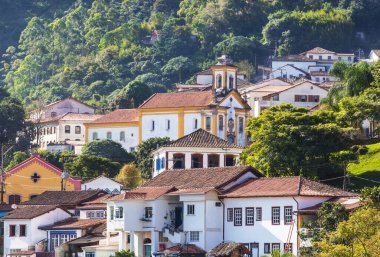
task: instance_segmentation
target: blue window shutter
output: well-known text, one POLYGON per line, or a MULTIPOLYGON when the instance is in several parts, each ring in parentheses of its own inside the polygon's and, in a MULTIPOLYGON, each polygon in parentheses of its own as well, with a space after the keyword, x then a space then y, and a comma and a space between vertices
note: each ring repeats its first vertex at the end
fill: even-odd
POLYGON ((161 168, 164 169, 165 158, 163 157, 162 156, 161 163, 161 168))

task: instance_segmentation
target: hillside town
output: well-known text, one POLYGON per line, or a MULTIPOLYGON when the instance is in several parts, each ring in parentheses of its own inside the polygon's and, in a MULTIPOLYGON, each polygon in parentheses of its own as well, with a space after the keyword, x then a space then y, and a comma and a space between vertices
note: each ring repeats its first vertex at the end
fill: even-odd
POLYGON ((277 0, 240 1, 236 0, 82 0, 44 1, 0 0, 0 257, 380 257, 380 30, 380 2, 371 0, 299 0, 295 1, 277 0))

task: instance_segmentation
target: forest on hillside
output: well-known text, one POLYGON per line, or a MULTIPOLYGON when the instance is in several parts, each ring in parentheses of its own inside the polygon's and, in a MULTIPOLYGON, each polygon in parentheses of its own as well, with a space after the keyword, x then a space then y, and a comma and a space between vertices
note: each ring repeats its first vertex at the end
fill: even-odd
POLYGON ((228 54, 248 77, 252 77, 258 64, 268 65, 268 56, 302 52, 317 46, 337 51, 350 52, 362 49, 380 48, 380 1, 376 0, 157 0, 35 0, 31 1, 13 0, 0 0, 0 77, 0 85, 30 108, 70 96, 80 99, 103 110, 118 108, 136 107, 154 92, 166 92, 174 89, 175 83, 192 83, 196 72, 207 68, 215 62, 217 56, 228 54), (364 40, 357 37, 358 32, 364 32, 364 40))

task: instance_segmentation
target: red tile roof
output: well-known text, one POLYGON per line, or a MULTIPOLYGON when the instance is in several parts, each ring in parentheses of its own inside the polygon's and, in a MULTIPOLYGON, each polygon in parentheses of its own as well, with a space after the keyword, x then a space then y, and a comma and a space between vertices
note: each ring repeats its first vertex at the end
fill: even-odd
POLYGON ((380 57, 380 50, 376 49, 373 49, 372 52, 376 55, 380 57))
POLYGON ((356 194, 350 192, 346 192, 342 190, 322 183, 297 176, 293 177, 282 177, 264 178, 254 179, 247 182, 234 188, 228 192, 224 193, 222 197, 230 198, 253 197, 273 197, 280 196, 278 197, 289 196, 309 196, 332 197, 345 197, 356 196, 356 194))
MULTIPOLYGON (((341 204, 349 211, 355 210, 361 206, 360 198, 358 197, 335 197, 325 202, 339 203, 341 204)), ((318 212, 318 211, 321 207, 323 203, 321 203, 305 208, 301 209, 297 211, 298 213, 309 214, 314 214, 318 212)))
POLYGON ((112 200, 135 199, 154 200, 161 196, 174 190, 175 190, 174 187, 170 186, 164 186, 162 187, 141 187, 117 196, 113 197, 112 200))
POLYGON ((167 108, 190 107, 206 107, 213 103, 213 97, 212 92, 210 89, 209 91, 189 92, 164 93, 158 93, 153 95, 142 104, 140 105, 139 109, 162 108, 167 108))
POLYGON ((335 52, 328 50, 325 49, 320 47, 316 47, 310 50, 306 51, 306 53, 311 54, 334 54, 335 52))
POLYGON ((63 220, 47 226, 39 227, 39 229, 44 230, 52 230, 71 229, 85 229, 97 226, 106 223, 106 219, 83 219, 73 218, 70 218, 63 220))
POLYGON ((7 216, 3 217, 3 219, 32 219, 55 210, 56 209, 61 209, 67 212, 66 210, 61 207, 49 205, 51 206, 25 206, 19 205, 17 208, 10 212, 7 216))
POLYGON ((204 254, 207 252, 193 244, 186 244, 184 245, 178 245, 170 247, 163 251, 165 253, 173 253, 190 254, 204 254))
POLYGON ((106 114, 99 118, 91 122, 88 123, 93 124, 113 123, 119 123, 134 122, 138 121, 138 113, 136 109, 119 109, 107 114, 106 114))

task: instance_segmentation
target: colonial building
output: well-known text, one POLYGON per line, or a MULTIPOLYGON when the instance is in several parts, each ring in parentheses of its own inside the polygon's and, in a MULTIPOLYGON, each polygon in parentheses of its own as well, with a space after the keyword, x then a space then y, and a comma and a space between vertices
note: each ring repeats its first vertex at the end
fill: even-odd
POLYGON ((103 175, 100 176, 86 181, 81 185, 81 190, 87 191, 88 190, 102 190, 110 194, 120 194, 122 190, 123 185, 115 180, 111 178, 109 178, 103 175))
POLYGON ((118 234, 119 239, 118 243, 119 249, 130 249, 135 252, 137 257, 143 257, 162 252, 175 245, 193 244, 207 252, 223 241, 241 243, 247 246, 253 257, 258 257, 277 249, 283 252, 290 252, 297 256, 300 241, 298 234, 304 222, 310 219, 309 215, 306 219, 300 213, 326 201, 336 200, 343 197, 350 198, 349 203, 359 202, 358 197, 354 194, 300 177, 270 178, 263 178, 261 174, 249 166, 179 170, 168 170, 161 173, 146 183, 141 187, 110 199, 107 204, 107 238, 111 238, 113 234, 118 234))
POLYGON ((221 58, 217 64, 211 67, 213 75, 213 82, 209 89, 201 91, 182 92, 170 93, 158 93, 153 95, 136 109, 128 110, 119 110, 86 125, 87 133, 87 140, 90 141, 100 138, 104 139, 107 138, 119 142, 129 141, 131 143, 122 145, 129 151, 133 151, 138 144, 150 138, 157 137, 169 137, 172 141, 191 133, 200 128, 202 128, 220 138, 227 140, 229 143, 244 146, 246 141, 245 127, 250 108, 249 106, 237 91, 237 67, 230 63, 229 59, 221 58), (125 119, 118 116, 123 113, 125 114, 125 119), (116 115, 120 118, 114 119, 116 115))
POLYGON ((317 47, 297 55, 289 55, 281 57, 276 57, 272 60, 270 72, 264 75, 263 79, 276 78, 296 79, 303 78, 307 78, 316 83, 320 83, 334 81, 337 79, 328 74, 328 72, 336 61, 343 61, 349 63, 353 63, 355 60, 355 55, 352 53, 338 53, 318 47, 317 47))
POLYGON ((65 190, 69 191, 80 190, 81 184, 81 179, 68 176, 70 177, 65 178, 62 171, 58 168, 37 156, 33 156, 8 171, 4 175, 5 190, 4 197, 4 201, 10 204, 18 204, 21 202, 27 201, 35 197, 48 190, 65 190))
POLYGON ((201 168, 214 167, 235 166, 239 161, 239 157, 243 150, 243 148, 234 144, 230 144, 225 140, 221 139, 202 129, 199 129, 179 139, 161 147, 152 152, 154 166, 153 169, 153 177, 166 170, 175 169, 182 169, 201 168))
POLYGON ((369 59, 368 62, 371 63, 372 63, 376 62, 380 60, 380 50, 378 49, 375 49, 371 50, 371 51, 369 55, 369 59))

